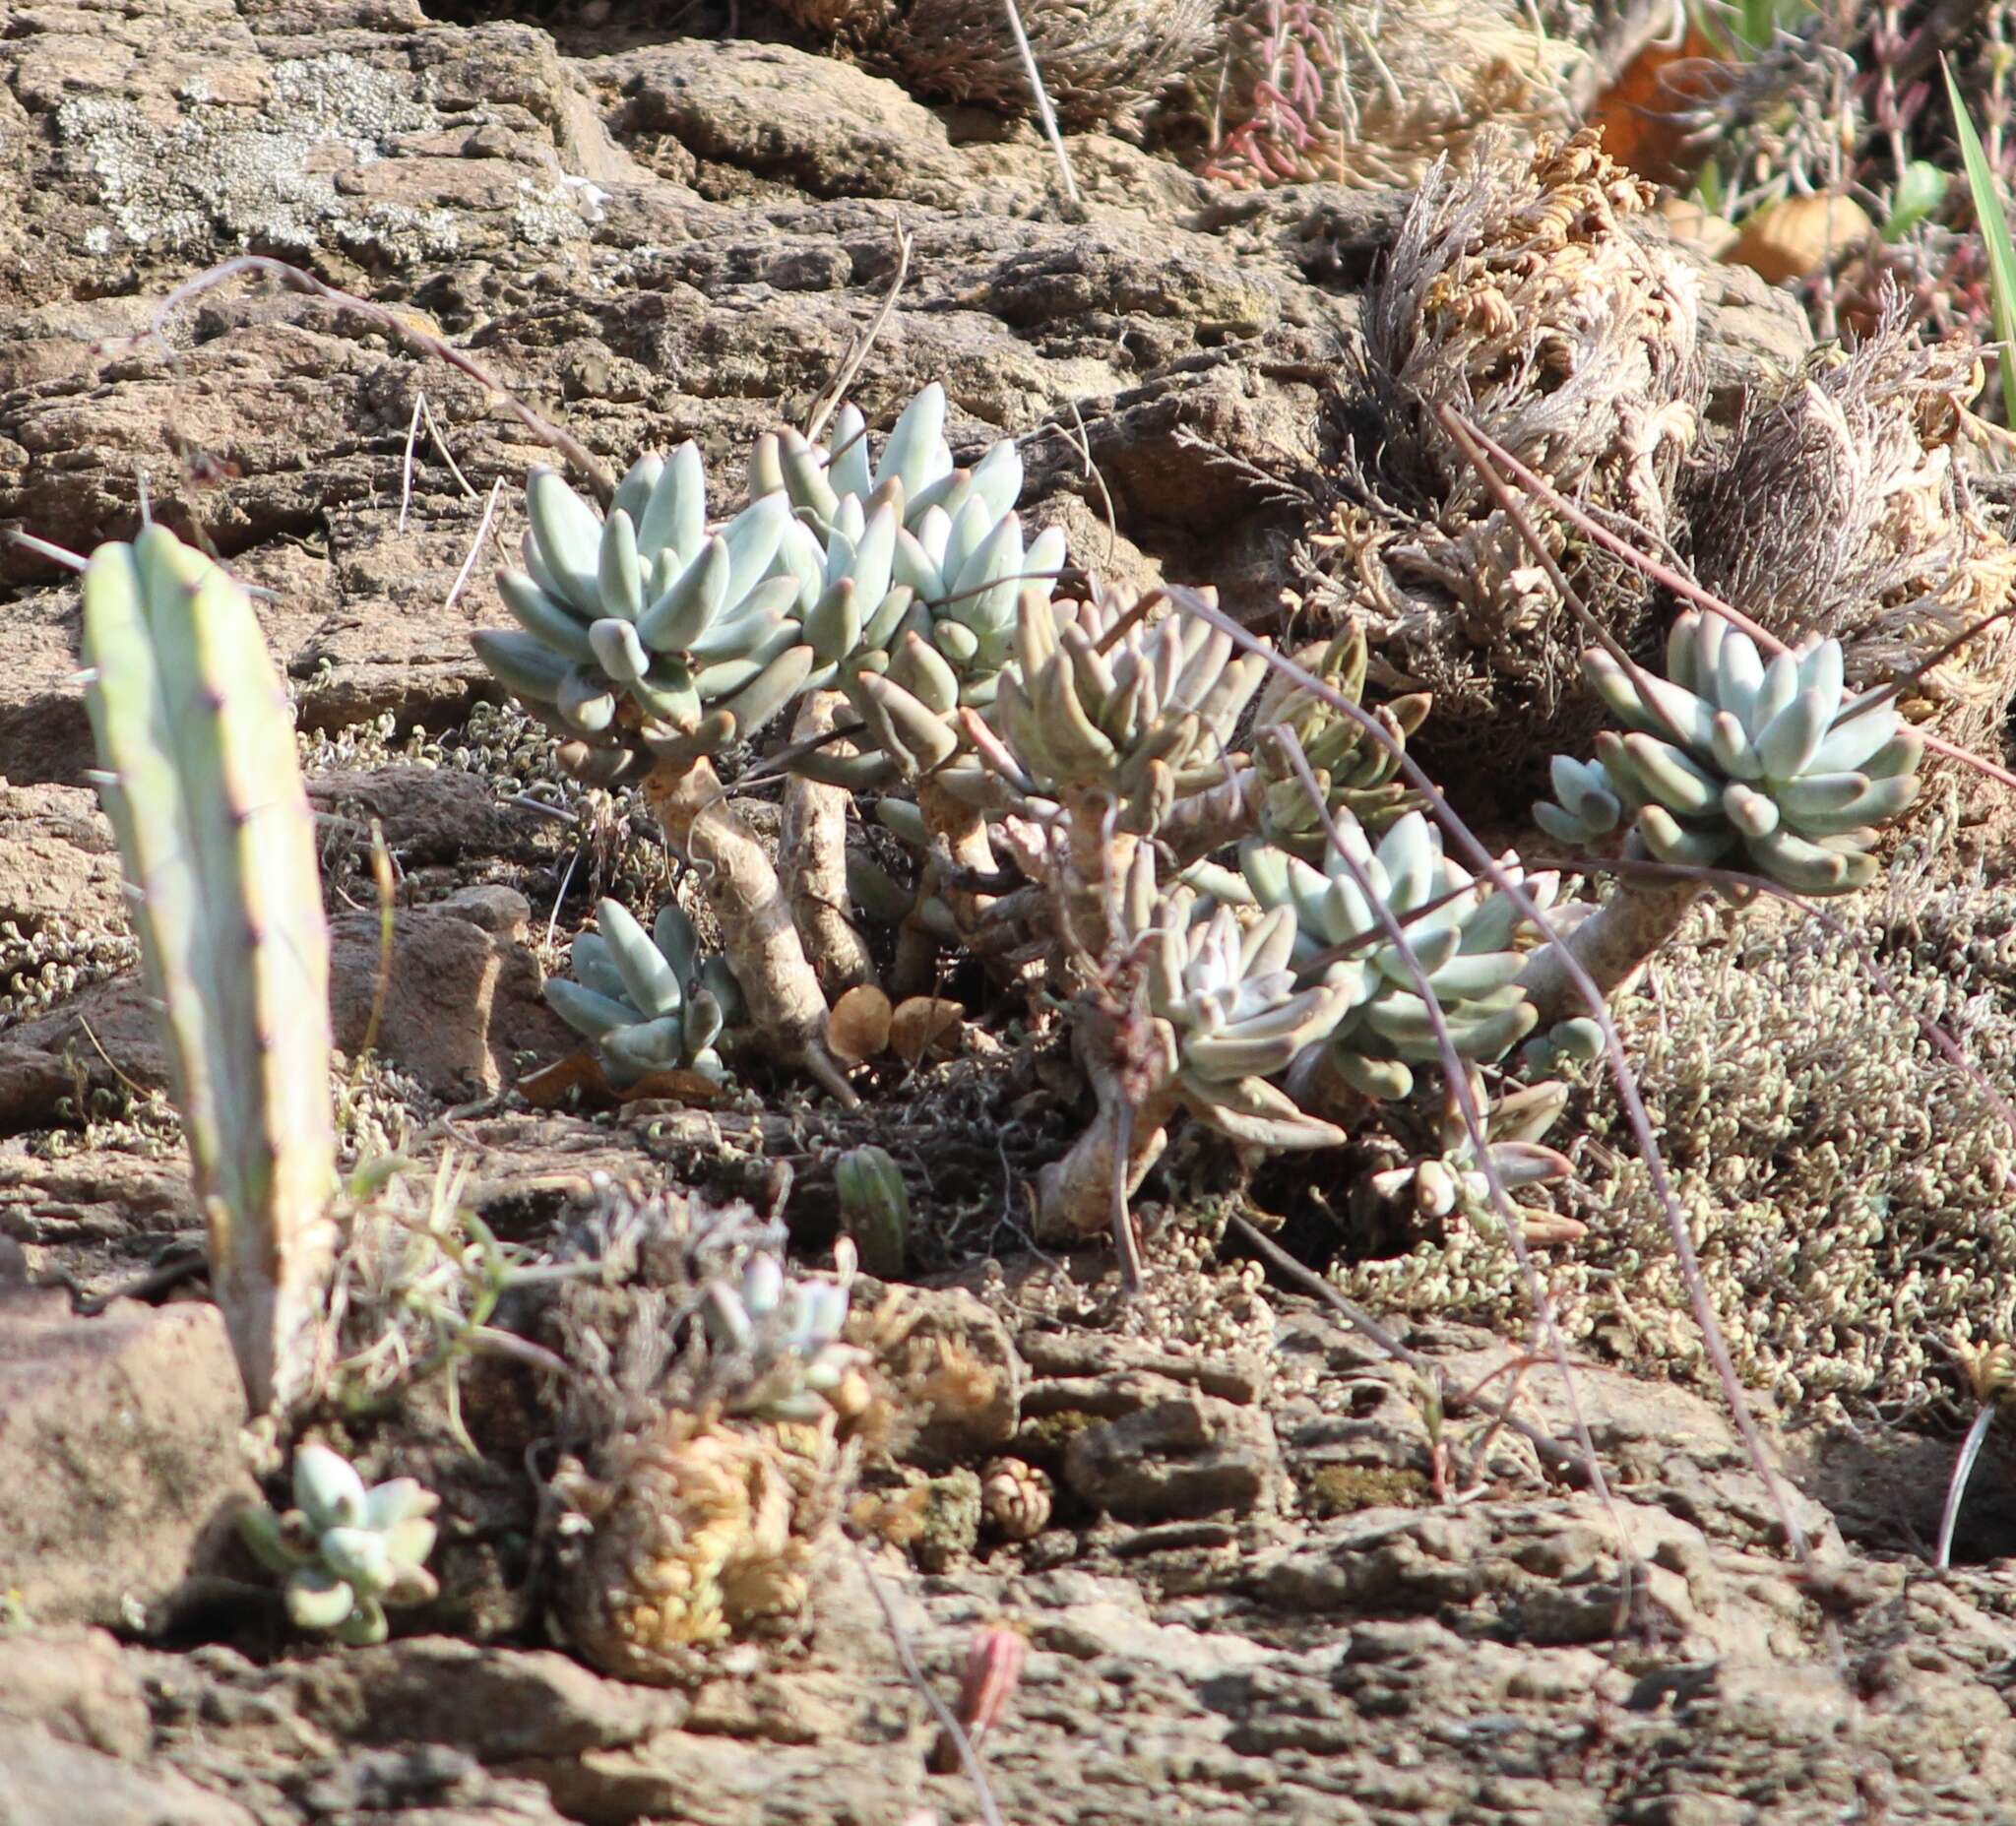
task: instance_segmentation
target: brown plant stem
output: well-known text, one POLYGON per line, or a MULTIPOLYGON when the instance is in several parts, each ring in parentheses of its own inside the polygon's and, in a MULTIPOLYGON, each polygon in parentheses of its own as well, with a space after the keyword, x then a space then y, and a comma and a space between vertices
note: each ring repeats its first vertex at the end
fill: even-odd
POLYGON ((1170 1068, 1153 1071, 1151 1088, 1130 1090, 1116 1064, 1122 1042, 1116 1020, 1106 1010, 1090 1010, 1078 1030, 1078 1051, 1098 1101, 1094 1118, 1063 1159, 1043 1166, 1038 1177, 1037 1236, 1040 1239, 1086 1238, 1110 1231, 1117 1182, 1122 1198, 1130 1199, 1166 1144, 1166 1124, 1179 1105, 1173 1082, 1174 1036, 1167 1035, 1170 1068))
POLYGON ((802 945, 778 874, 759 840, 728 802, 709 759, 660 760, 644 779, 644 792, 670 849, 694 863, 721 933, 724 953, 748 1005, 754 1027, 777 1058, 802 1068, 849 1108, 859 1102, 825 1046, 826 1001, 802 945))
POLYGON ((1518 979, 1539 1012, 1539 1032, 1585 1012, 1585 998, 1560 951, 1563 946, 1606 999, 1628 986, 1651 958, 1670 939, 1704 890, 1699 880, 1637 880, 1622 879, 1609 901, 1533 956, 1518 979))
MULTIPOLYGON (((864 940, 851 921, 846 870, 847 819, 851 795, 844 788, 792 774, 786 778, 778 863, 800 941, 815 974, 829 999, 850 987, 874 979, 873 966, 864 940)), ((849 705, 840 691, 824 690, 808 694, 800 704, 792 729, 792 742, 814 740, 829 733, 849 705)), ((845 742, 831 751, 842 756, 857 751, 845 742)))

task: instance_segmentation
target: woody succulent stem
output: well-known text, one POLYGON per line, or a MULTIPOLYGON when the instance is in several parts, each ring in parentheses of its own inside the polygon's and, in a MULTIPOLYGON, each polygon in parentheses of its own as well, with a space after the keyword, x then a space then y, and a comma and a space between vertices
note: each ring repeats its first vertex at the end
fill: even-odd
POLYGON ((1132 1058, 1123 1028, 1132 1022, 1098 1007, 1088 1011, 1078 1029, 1077 1051, 1098 1101, 1095 1117, 1063 1159, 1040 1169, 1036 1232, 1041 1240, 1102 1235, 1110 1228, 1116 1186, 1129 1201, 1166 1145, 1166 1125, 1179 1107, 1174 1069, 1174 1038, 1164 1022, 1148 1017, 1150 1029, 1162 1029, 1158 1043, 1139 1049, 1159 1057, 1132 1058))
POLYGON ((1641 970, 1672 937, 1703 891, 1702 883, 1692 879, 1631 880, 1621 879, 1612 898, 1560 939, 1538 950, 1517 979, 1538 1011, 1540 1030, 1590 1013, 1561 954, 1561 947, 1584 970, 1605 999, 1630 985, 1641 970))
POLYGON ((848 1107, 859 1102, 824 1045, 827 1003, 802 944, 779 876, 760 841, 727 801, 710 760, 703 757, 687 761, 661 760, 644 780, 644 792, 670 849, 695 864, 720 930, 724 953, 745 999, 754 1027, 777 1058, 802 1067, 848 1107))
MULTIPOLYGON (((786 779, 778 869, 788 885, 789 904, 800 941, 814 972, 829 997, 873 978, 873 965, 863 938, 850 919, 846 868, 847 822, 850 796, 845 787, 822 784, 796 774, 786 779)), ((805 742, 829 734, 848 702, 837 690, 809 693, 800 704, 792 730, 792 742, 805 742)), ((849 745, 839 745, 839 755, 854 752, 849 745)))

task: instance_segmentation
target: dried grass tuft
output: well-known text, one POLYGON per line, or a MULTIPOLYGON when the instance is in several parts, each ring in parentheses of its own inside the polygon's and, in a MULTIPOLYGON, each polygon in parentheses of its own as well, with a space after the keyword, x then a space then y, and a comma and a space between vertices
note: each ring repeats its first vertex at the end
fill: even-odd
MULTIPOLYGON (((1984 377, 1977 350, 1956 340, 1923 346, 1893 295, 1875 332, 1853 351, 1819 350, 1768 405, 1746 413, 1722 460, 1687 490, 1686 507, 1697 580, 1790 643, 1811 629, 1843 639, 1854 677, 1867 685, 1910 674, 1965 629, 2001 610, 2016 580, 2016 551, 1980 512, 1969 492, 1963 432, 1984 377)), ((1905 693, 1906 714, 1966 746, 1991 745, 2016 686, 2016 634, 2005 619, 1981 634, 1905 693)))
POLYGON ((1564 119, 1563 83, 1576 47, 1534 31, 1529 13, 1511 0, 1240 0, 1226 9, 1225 54, 1206 70, 1217 126, 1207 173, 1241 187, 1326 180, 1366 188, 1415 185, 1439 157, 1468 152, 1486 123, 1526 136, 1564 119))
MULTIPOLYGON (((1371 634, 1384 684, 1435 692, 1434 733, 1457 732, 1467 752, 1499 764, 1538 759, 1571 738, 1582 636, 1554 591, 1431 411, 1453 406, 1586 510, 1628 516, 1657 539, 1669 536, 1678 471, 1696 436, 1701 392, 1695 284, 1689 268, 1637 225, 1655 192, 1608 161, 1592 133, 1521 158, 1502 138, 1488 137, 1460 174, 1439 163, 1419 189, 1366 304, 1361 371, 1347 397, 1347 448, 1335 510, 1306 545, 1310 603, 1336 617, 1357 611, 1371 634)), ((1536 504, 1533 518, 1590 609, 1627 644, 1643 630, 1650 593, 1624 564, 1569 546, 1565 530, 1536 504)))

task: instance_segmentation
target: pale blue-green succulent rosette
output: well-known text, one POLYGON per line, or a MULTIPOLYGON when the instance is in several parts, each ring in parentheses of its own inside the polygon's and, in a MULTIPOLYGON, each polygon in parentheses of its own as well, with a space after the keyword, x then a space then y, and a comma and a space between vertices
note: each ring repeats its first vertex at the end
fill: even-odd
POLYGON ((437 1496, 409 1477, 367 1487, 348 1461, 325 1447, 309 1443, 296 1450, 293 1472, 294 1507, 281 1515, 264 1506, 238 1512, 239 1534, 264 1564, 284 1578, 284 1593, 289 1617, 298 1628, 333 1632, 343 1642, 360 1646, 385 1641, 390 1629, 385 1607, 427 1602, 438 1594, 438 1584, 423 1565, 435 1545, 437 1496))
POLYGON ((1626 730, 1601 733, 1593 763, 1557 756, 1551 769, 1555 799, 1535 806, 1536 822, 1556 841, 1584 849, 1625 829, 1644 853, 1675 865, 1747 867, 1797 893, 1824 895, 1854 891, 1872 879, 1879 865, 1872 850, 1879 828, 1905 811, 1918 796, 1924 738, 1903 722, 1886 693, 1849 696, 1840 642, 1814 638, 1766 661, 1752 639, 1718 615, 1689 610, 1676 619, 1669 641, 1666 678, 1626 666, 1600 649, 1584 655, 1585 675, 1626 730))
MULTIPOLYGON (((1414 1089, 1414 1066, 1441 1060, 1436 1034, 1408 956, 1388 936, 1373 905, 1382 902, 1403 929, 1416 966, 1431 988, 1459 1059, 1492 1061, 1531 1032, 1537 1017, 1517 982, 1526 957, 1512 946, 1522 918, 1514 903, 1444 856, 1439 832, 1420 812, 1410 812, 1395 822, 1374 850, 1354 818, 1339 817, 1320 868, 1266 844, 1251 840, 1241 849, 1241 870, 1263 907, 1292 907, 1300 917, 1294 957, 1302 969, 1348 970, 1355 974, 1356 995, 1328 1038, 1329 1057, 1344 1080, 1366 1097, 1404 1098, 1414 1089)), ((1523 883, 1544 904, 1551 898, 1555 883, 1546 876, 1523 883)))
POLYGON ((725 1028, 740 1014, 741 996, 723 959, 702 956, 693 926, 677 903, 666 901, 648 933, 620 904, 605 898, 598 909, 598 931, 578 936, 571 950, 572 978, 550 977, 542 990, 548 1003, 576 1032, 592 1041, 611 1086, 620 1091, 659 1071, 692 1070, 719 1081, 727 1075, 716 1046, 725 1028))

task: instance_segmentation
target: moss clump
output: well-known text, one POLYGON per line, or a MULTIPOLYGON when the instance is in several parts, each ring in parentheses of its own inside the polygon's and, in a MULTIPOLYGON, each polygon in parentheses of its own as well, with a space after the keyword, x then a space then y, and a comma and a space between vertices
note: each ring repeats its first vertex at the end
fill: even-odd
POLYGON ((1306 1480, 1308 1505, 1313 1513, 1321 1517, 1351 1514, 1376 1507, 1418 1506, 1429 1500, 1429 1482, 1419 1472, 1394 1467, 1347 1465, 1326 1465, 1314 1471, 1306 1480))

